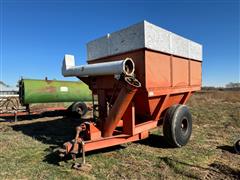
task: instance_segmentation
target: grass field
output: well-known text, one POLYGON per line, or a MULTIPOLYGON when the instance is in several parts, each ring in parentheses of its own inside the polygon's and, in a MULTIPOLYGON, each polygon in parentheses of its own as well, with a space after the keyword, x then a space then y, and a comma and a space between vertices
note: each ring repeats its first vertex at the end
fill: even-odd
POLYGON ((240 137, 240 92, 227 92, 219 91, 217 92, 207 92, 195 94, 188 103, 193 117, 193 132, 190 141, 185 147, 178 149, 170 148, 164 140, 161 128, 153 130, 149 138, 136 143, 130 143, 115 147, 97 151, 87 154, 87 162, 93 166, 91 172, 83 172, 71 169, 72 161, 65 162, 61 167, 57 165, 57 158, 53 150, 67 140, 73 139, 74 133, 74 128, 78 123, 77 121, 64 118, 62 116, 54 117, 40 117, 24 120, 14 123, 4 122, 0 122, 0 179, 240 179, 240 155, 235 155, 232 146, 235 140, 240 137))

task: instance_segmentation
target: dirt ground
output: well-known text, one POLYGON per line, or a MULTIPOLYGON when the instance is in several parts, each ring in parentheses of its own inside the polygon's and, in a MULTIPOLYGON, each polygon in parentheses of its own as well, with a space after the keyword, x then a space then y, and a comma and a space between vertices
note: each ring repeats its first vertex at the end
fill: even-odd
MULTIPOLYGON (((74 127, 79 124, 78 118, 67 118, 63 116, 56 116, 56 114, 47 113, 41 116, 31 116, 25 117, 17 122, 5 122, 5 119, 0 119, 0 179, 240 179, 240 156, 234 153, 233 145, 234 141, 240 138, 240 92, 235 92, 214 91, 210 92, 204 92, 193 95, 188 103, 193 117, 193 132, 189 143, 185 146, 181 148, 170 148, 162 135, 162 127, 153 130, 149 138, 138 142, 129 143, 88 153, 87 154, 87 162, 91 164, 92 168, 90 172, 84 172, 71 169, 72 161, 63 162, 61 167, 58 164, 58 158, 54 152, 55 149, 74 137, 74 127)), ((78 158, 79 163, 82 158, 78 158)))

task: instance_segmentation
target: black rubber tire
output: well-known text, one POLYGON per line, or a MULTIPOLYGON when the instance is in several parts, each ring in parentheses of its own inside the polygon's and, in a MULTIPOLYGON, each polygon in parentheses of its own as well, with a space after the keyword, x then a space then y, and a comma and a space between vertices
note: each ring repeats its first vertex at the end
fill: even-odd
POLYGON ((190 138, 192 131, 192 117, 190 112, 186 105, 182 105, 178 104, 180 105, 174 105, 168 109, 165 115, 163 123, 163 133, 166 140, 171 146, 176 147, 181 147, 187 144, 190 138))
POLYGON ((71 110, 73 113, 77 113, 78 115, 83 116, 88 112, 88 108, 86 104, 83 102, 76 102, 71 105, 71 110))
POLYGON ((235 152, 238 154, 240 154, 240 139, 236 141, 234 145, 235 152))

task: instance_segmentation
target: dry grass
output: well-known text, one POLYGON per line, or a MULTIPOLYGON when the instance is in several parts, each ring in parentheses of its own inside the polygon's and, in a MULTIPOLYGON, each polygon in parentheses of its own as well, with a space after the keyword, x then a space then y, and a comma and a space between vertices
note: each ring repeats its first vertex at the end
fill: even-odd
POLYGON ((187 146, 179 149, 173 149, 168 146, 164 140, 161 128, 153 131, 148 139, 133 143, 129 143, 115 147, 88 153, 87 160, 93 167, 89 173, 76 171, 71 169, 72 161, 65 162, 62 167, 56 166, 57 158, 52 150, 73 137, 74 127, 79 122, 75 119, 66 119, 62 117, 44 117, 31 120, 26 120, 15 123, 0 123, 0 179, 194 179, 236 179, 240 178, 240 156, 234 154, 232 146, 234 141, 240 137, 240 120, 239 116, 240 106, 240 95, 236 92, 211 92, 209 93, 198 93, 193 96, 187 105, 189 105, 194 119, 193 132, 191 139, 187 146))

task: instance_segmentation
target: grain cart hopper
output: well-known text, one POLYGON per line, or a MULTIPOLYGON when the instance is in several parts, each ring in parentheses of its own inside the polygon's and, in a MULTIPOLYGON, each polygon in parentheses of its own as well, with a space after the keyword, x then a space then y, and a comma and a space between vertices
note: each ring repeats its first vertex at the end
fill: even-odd
POLYGON ((44 79, 46 80, 32 79, 21 79, 19 82, 19 95, 20 103, 25 106, 26 106, 29 111, 29 104, 38 103, 46 103, 69 102, 73 102, 73 104, 68 109, 74 112, 78 112, 80 115, 84 115, 87 111, 88 110, 86 105, 84 102, 93 100, 92 99, 92 94, 88 87, 85 83, 80 82, 68 81, 50 80, 44 79))
POLYGON ((61 158, 70 153, 75 158, 76 154, 80 153, 84 156, 84 152, 147 138, 150 130, 156 127, 160 124, 163 124, 163 133, 169 143, 176 147, 180 147, 186 144, 190 137, 192 129, 192 122, 191 115, 187 107, 184 105, 193 93, 201 89, 202 46, 199 44, 168 31, 145 21, 87 43, 87 65, 75 66, 74 56, 70 55, 65 55, 62 68, 62 73, 64 77, 72 76, 76 76, 88 85, 94 95, 98 100, 98 108, 99 116, 95 119, 84 122, 76 128, 76 137, 71 141, 65 143, 64 148, 59 150, 61 158))

